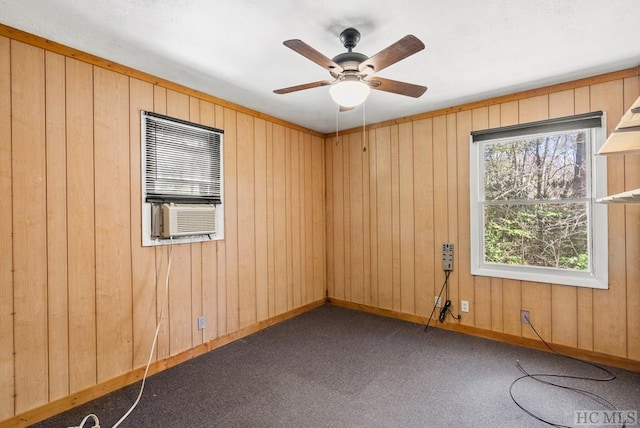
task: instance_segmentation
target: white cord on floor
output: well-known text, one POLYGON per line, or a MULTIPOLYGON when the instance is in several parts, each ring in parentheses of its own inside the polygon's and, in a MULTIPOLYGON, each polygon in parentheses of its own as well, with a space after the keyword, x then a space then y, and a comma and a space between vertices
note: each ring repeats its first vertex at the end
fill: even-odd
POLYGON ((95 424, 92 426, 95 428, 100 428, 98 417, 94 414, 90 414, 86 416, 85 417, 81 422, 79 426, 69 427, 70 428, 83 428, 84 425, 86 421, 90 418, 92 418, 95 424))
MULTIPOLYGON (((128 417, 138 404, 142 396, 149 368, 153 358, 154 351, 156 347, 160 327, 162 323, 162 319, 165 305, 167 301, 169 288, 168 288, 172 257, 173 241, 171 240, 168 257, 167 270, 165 280, 165 293, 154 336, 149 356, 144 373, 140 390, 138 395, 135 401, 126 413, 114 424, 112 428, 116 428, 128 417)), ((75 427, 68 427, 71 428, 82 428, 87 420, 91 417, 95 423, 94 428, 100 428, 98 417, 94 414, 89 414, 84 418, 79 426, 75 427)))

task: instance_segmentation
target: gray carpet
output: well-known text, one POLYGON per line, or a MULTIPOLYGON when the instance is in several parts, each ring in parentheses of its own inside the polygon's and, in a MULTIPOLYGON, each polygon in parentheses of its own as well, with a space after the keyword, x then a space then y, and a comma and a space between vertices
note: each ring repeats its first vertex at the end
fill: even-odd
MULTIPOLYGON (((513 403, 509 394, 510 384, 522 374, 516 367, 517 360, 531 373, 549 373, 601 377, 602 373, 587 365, 551 354, 432 328, 425 334, 423 326, 333 306, 325 305, 148 378, 141 402, 121 427, 507 427, 548 427, 526 414, 513 403)), ((513 392, 520 403, 546 419, 562 425, 574 426, 574 410, 605 409, 584 395, 525 379, 514 386, 513 392)), ((88 412, 97 414, 102 428, 110 427, 126 412, 137 396, 140 382, 35 425, 39 428, 77 426, 88 412)), ((640 411, 640 374, 610 367, 617 378, 609 382, 588 382, 580 380, 557 380, 569 385, 587 389, 606 398, 619 409, 640 411)))

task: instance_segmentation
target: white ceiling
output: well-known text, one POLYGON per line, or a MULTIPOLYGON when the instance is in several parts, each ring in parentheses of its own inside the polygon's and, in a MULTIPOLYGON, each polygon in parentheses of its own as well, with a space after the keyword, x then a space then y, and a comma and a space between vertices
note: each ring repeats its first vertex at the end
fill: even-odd
POLYGON ((0 22, 5 24, 297 124, 324 133, 336 132, 336 119, 341 130, 363 125, 363 106, 338 115, 325 86, 284 95, 273 94, 274 89, 331 78, 324 69, 281 44, 284 40, 298 38, 330 58, 345 51, 338 37, 343 28, 353 26, 361 32, 362 38, 355 51, 371 56, 407 34, 413 34, 425 43, 426 49, 379 72, 378 76, 428 86, 428 91, 418 99, 373 90, 365 106, 365 123, 374 123, 500 95, 640 65, 638 34, 640 26, 640 0, 396 0, 392 1, 277 0, 0 0, 0 22))

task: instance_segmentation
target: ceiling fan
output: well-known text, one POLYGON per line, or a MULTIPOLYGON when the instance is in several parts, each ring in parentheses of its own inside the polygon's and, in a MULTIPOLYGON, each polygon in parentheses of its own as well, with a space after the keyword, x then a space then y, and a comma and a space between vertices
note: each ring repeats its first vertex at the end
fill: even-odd
POLYGON ((337 104, 341 106, 341 110, 348 110, 365 101, 370 89, 379 90, 417 98, 421 96, 427 89, 426 87, 404 82, 371 76, 375 73, 424 49, 425 45, 413 35, 408 35, 379 52, 370 57, 353 51, 360 39, 360 32, 354 28, 346 28, 340 35, 340 40, 348 51, 340 54, 330 59, 299 39, 285 40, 283 44, 329 71, 334 80, 323 80, 275 90, 275 94, 284 94, 317 87, 333 85, 330 91, 332 97, 337 104))

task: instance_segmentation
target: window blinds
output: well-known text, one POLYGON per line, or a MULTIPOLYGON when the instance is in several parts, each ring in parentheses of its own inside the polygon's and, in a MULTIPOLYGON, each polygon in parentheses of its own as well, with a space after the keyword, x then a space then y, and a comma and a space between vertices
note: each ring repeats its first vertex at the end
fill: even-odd
POLYGON ((145 146, 144 175, 146 202, 177 202, 222 204, 221 170, 222 162, 221 143, 223 131, 205 126, 149 112, 142 111, 143 135, 145 146))
POLYGON ((478 142, 497 139, 515 137, 519 136, 581 129, 596 128, 603 126, 602 121, 603 115, 603 111, 598 111, 589 113, 534 122, 477 131, 471 131, 472 142, 478 142))

